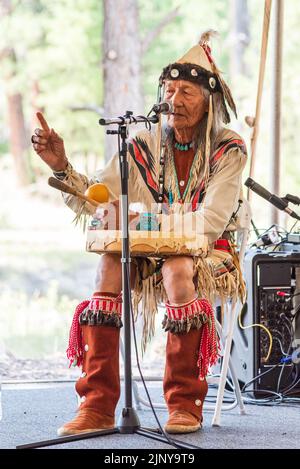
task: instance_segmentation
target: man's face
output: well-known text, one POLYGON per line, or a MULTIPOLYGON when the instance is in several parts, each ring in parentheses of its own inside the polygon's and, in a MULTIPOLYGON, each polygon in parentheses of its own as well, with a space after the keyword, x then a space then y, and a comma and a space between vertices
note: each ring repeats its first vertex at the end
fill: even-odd
POLYGON ((199 85, 185 80, 170 80, 166 82, 165 89, 165 99, 169 101, 173 104, 173 113, 168 116, 168 125, 178 130, 196 127, 203 117, 207 109, 202 91, 199 85))

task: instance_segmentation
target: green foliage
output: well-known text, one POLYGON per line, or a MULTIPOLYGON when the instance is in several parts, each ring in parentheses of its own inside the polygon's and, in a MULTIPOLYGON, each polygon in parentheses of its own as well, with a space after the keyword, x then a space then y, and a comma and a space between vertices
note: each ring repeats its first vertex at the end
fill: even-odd
MULTIPOLYGON (((153 42, 143 58, 143 67, 144 75, 143 80, 146 97, 146 102, 148 107, 155 101, 156 97, 158 78, 163 68, 183 55, 192 45, 196 44, 202 32, 209 29, 214 29, 218 31, 220 35, 220 40, 225 37, 228 32, 227 10, 228 4, 228 0, 215 0, 212 7, 211 2, 192 0, 188 2, 181 2, 174 0, 169 0, 162 2, 158 0, 150 2, 146 0, 139 0, 142 38, 160 22, 162 18, 166 16, 177 7, 179 7, 178 16, 165 27, 153 42)), ((228 55, 224 50, 219 62, 221 70, 228 59, 228 55)))
POLYGON ((30 296, 21 291, 13 291, 8 289, 1 292, 0 297, 0 321, 1 325, 0 342, 5 343, 6 348, 11 351, 14 355, 26 358, 41 358, 45 356, 54 354, 59 350, 65 349, 68 339, 68 331, 72 318, 72 314, 79 300, 70 299, 67 295, 58 295, 58 284, 54 281, 49 283, 49 287, 45 295, 40 295, 38 292, 30 296))
POLYGON ((29 123, 32 118, 32 87, 35 81, 40 89, 37 105, 44 110, 48 123, 64 136, 69 156, 73 151, 101 154, 103 136, 100 131, 96 114, 88 111, 73 112, 69 109, 73 106, 82 106, 88 104, 100 104, 102 100, 102 79, 100 42, 101 38, 102 9, 99 0, 56 0, 49 2, 45 0, 33 1, 15 2, 15 7, 12 15, 4 19, 0 34, 0 50, 13 45, 16 56, 16 63, 12 62, 9 58, 2 62, 0 77, 14 74, 6 85, 13 91, 20 91, 23 95, 26 118, 29 123))

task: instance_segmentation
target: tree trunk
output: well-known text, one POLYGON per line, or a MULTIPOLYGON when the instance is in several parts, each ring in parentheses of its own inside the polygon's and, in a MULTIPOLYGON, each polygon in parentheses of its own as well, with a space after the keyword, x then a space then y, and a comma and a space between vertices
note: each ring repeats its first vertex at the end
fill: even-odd
POLYGON ((26 151, 28 148, 28 140, 26 136, 25 124, 23 110, 23 104, 22 95, 19 93, 10 94, 8 92, 6 96, 7 98, 8 122, 10 133, 10 149, 14 162, 18 184, 22 186, 28 185, 30 181, 26 157, 26 151))
MULTIPOLYGON (((21 94, 18 90, 10 91, 10 83, 14 76, 14 72, 5 74, 2 78, 5 85, 5 92, 7 103, 7 115, 10 137, 10 150, 14 161, 17 179, 18 183, 22 186, 29 184, 30 182, 26 158, 26 151, 29 146, 26 130, 23 108, 23 99, 21 94)), ((15 66, 17 60, 15 52, 13 48, 7 45, 4 49, 0 50, 0 60, 9 61, 15 66)), ((0 16, 8 16, 12 14, 12 6, 10 0, 0 0, 0 16)), ((13 70, 17 67, 13 66, 13 70)))
MULTIPOLYGON (((139 34, 139 24, 137 0, 103 0, 104 10, 103 49, 104 91, 104 117, 113 117, 122 115, 128 110, 133 111, 134 114, 144 114, 144 104, 141 83, 141 42, 139 34)), ((117 151, 117 140, 116 136, 109 136, 105 135, 105 161, 109 160, 113 154, 117 151)), ((134 124, 130 130, 134 132, 138 129, 134 124)))
POLYGON ((248 69, 244 59, 245 51, 249 43, 250 38, 249 27, 249 21, 250 21, 248 9, 247 0, 230 0, 230 23, 232 26, 232 38, 230 46, 230 73, 233 81, 239 75, 248 75, 248 69))

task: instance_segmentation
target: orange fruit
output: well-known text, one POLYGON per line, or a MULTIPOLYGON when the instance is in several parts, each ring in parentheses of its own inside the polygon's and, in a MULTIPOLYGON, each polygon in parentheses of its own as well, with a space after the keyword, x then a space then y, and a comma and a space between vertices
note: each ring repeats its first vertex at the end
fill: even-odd
POLYGON ((85 191, 85 195, 90 198, 96 201, 96 202, 103 203, 108 202, 109 197, 109 193, 107 188, 104 184, 100 183, 96 183, 88 187, 89 188, 85 191))

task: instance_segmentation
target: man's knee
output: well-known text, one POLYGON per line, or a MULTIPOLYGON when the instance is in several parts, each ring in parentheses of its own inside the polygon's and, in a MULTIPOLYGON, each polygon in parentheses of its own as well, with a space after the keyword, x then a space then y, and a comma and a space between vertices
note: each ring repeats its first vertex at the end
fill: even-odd
POLYGON ((170 283, 174 284, 175 281, 180 283, 193 281, 193 262, 192 258, 185 256, 176 256, 166 259, 162 268, 162 272, 164 284, 167 285, 170 283))
MULTIPOLYGON (((96 278, 96 287, 101 289, 106 288, 107 282, 111 285, 113 290, 117 289, 119 291, 122 287, 122 272, 121 255, 117 254, 105 253, 100 256, 100 258, 97 269, 96 278)), ((130 275, 131 285, 133 285, 135 280, 136 268, 134 264, 131 264, 130 275)))
POLYGON ((117 254, 106 253, 101 255, 98 267, 101 271, 115 271, 112 269, 120 269, 121 271, 121 255, 117 254))
POLYGON ((96 284, 100 284, 104 280, 109 280, 112 282, 119 282, 121 277, 121 260, 120 255, 116 254, 112 254, 106 253, 108 254, 101 254, 99 262, 97 267, 96 278, 96 284))

